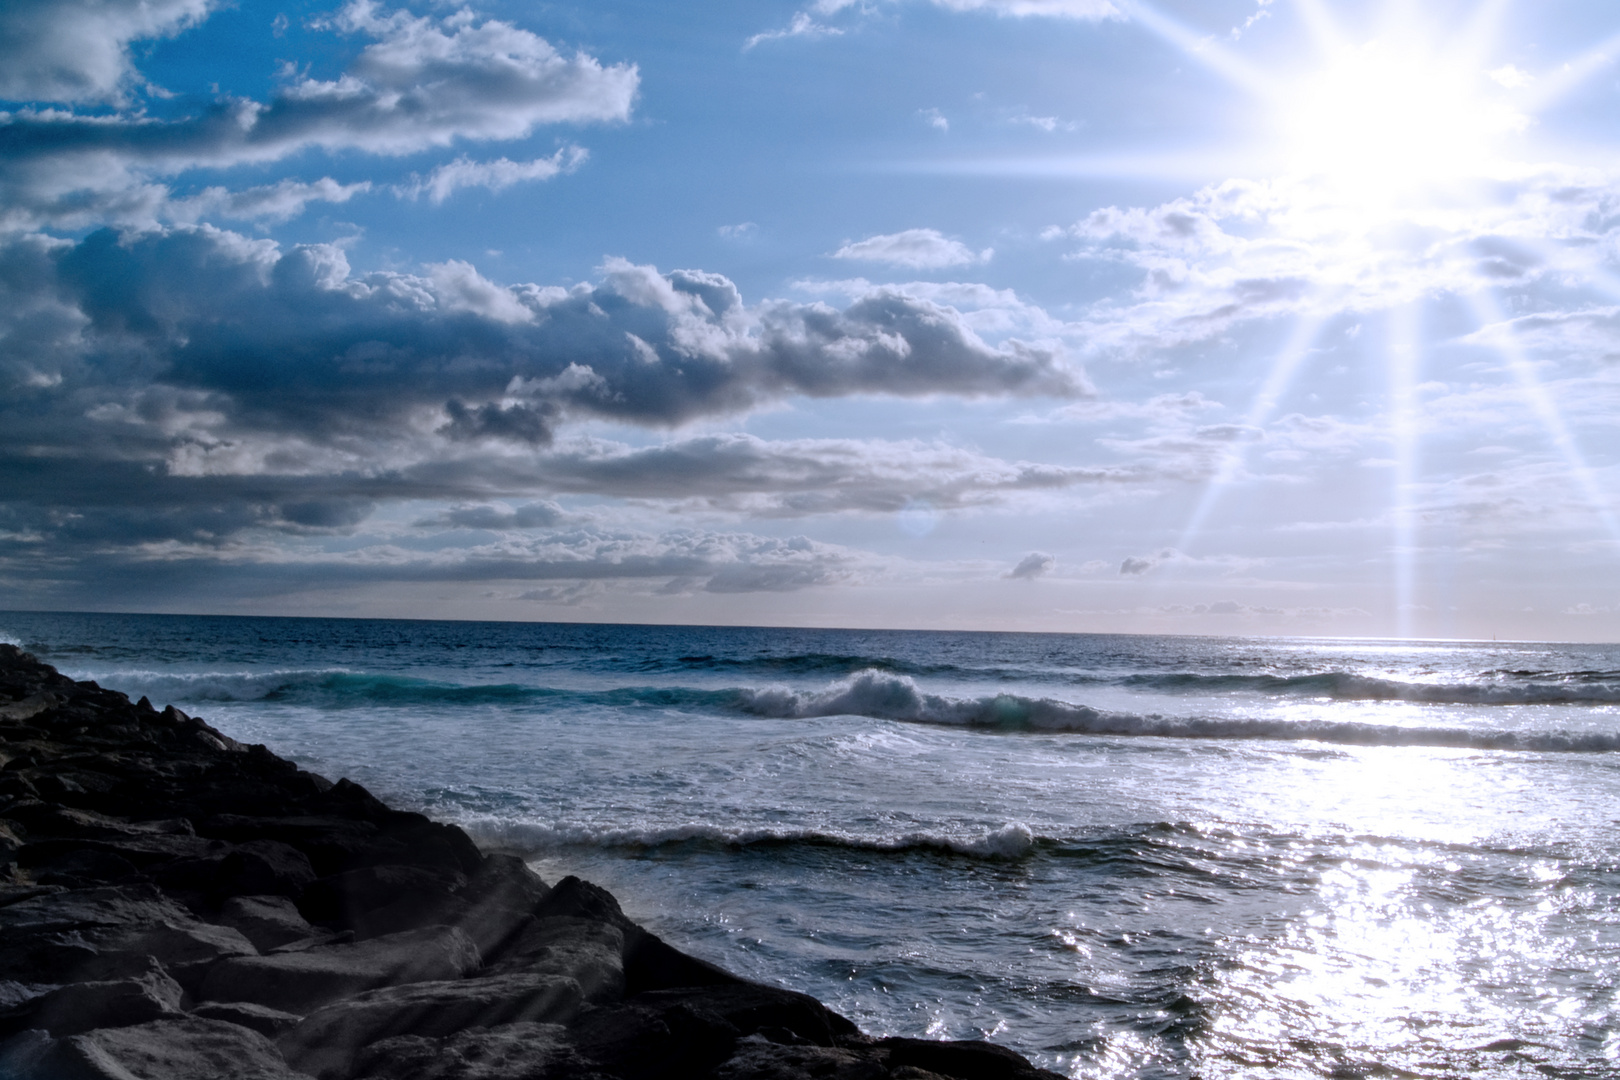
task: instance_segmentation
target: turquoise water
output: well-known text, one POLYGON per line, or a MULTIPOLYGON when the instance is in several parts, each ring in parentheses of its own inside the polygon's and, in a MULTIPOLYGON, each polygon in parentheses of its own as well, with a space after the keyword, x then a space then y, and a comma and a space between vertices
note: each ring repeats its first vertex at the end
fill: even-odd
POLYGON ((748 975, 815 993, 874 1033, 994 1038, 1074 1077, 1614 1076, 1620 1073, 1620 648, 1610 646, 837 631, 0 613, 0 633, 76 676, 173 704, 329 776, 351 776, 391 802, 459 823, 483 841, 522 851, 545 876, 579 873, 612 888, 630 912, 686 948, 748 975))

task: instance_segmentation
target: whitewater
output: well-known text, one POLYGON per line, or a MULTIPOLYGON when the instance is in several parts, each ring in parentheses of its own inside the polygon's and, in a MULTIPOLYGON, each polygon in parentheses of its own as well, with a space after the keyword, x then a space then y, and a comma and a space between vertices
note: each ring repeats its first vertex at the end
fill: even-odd
POLYGON ((577 873, 610 887, 633 915, 684 947, 745 975, 813 993, 876 1034, 996 1039, 1072 1077, 1620 1076, 1620 647, 1601 645, 997 634, 0 613, 0 639, 20 644, 71 675, 182 708, 331 777, 350 776, 388 800, 462 825, 484 844, 523 854, 546 877, 577 873))

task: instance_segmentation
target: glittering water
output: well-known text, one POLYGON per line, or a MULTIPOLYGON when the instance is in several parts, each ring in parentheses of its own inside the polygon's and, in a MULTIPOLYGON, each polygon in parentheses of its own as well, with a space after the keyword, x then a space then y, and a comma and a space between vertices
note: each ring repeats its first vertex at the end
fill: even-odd
POLYGON ((546 876, 578 873, 611 887, 635 916, 687 948, 744 974, 813 992, 875 1033, 994 1038, 1074 1077, 1620 1076, 1620 648, 1603 646, 677 628, 0 613, 0 632, 75 675, 181 707, 330 776, 349 775, 392 802, 461 823, 482 840, 523 851, 546 876))

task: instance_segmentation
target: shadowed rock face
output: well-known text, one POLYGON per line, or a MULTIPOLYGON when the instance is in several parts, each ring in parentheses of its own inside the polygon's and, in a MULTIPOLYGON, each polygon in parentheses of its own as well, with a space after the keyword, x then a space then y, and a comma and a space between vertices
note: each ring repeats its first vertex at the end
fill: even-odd
POLYGON ((0 1080, 474 1080, 752 1078, 1024 1080, 1055 1076, 992 1044, 871 1038, 806 995, 746 981, 679 951, 629 920, 608 892, 571 876, 549 887, 514 856, 482 853, 461 830, 388 807, 357 785, 306 773, 260 746, 243 746, 197 719, 65 677, 12 646, 0 645, 0 1080))

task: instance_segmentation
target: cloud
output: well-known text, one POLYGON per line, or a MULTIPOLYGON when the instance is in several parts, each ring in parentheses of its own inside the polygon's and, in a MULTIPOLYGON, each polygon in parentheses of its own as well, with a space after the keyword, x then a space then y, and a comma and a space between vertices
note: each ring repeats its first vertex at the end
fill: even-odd
MULTIPOLYGON (((225 439, 249 428, 327 442, 358 432, 425 424, 457 439, 505 438, 540 445, 558 417, 596 416, 657 427, 743 411, 792 395, 834 397, 852 394, 1073 397, 1089 392, 1084 377, 1056 347, 1009 339, 991 346, 951 309, 893 288, 875 288, 843 309, 773 300, 748 308, 729 279, 697 270, 669 273, 610 258, 601 283, 571 288, 497 285, 461 261, 431 265, 421 274, 383 272, 353 276, 342 250, 325 244, 291 248, 201 225, 133 235, 100 231, 73 245, 31 238, 0 248, 8 335, 20 335, 1 368, 20 381, 74 377, 54 400, 64 405, 69 395, 104 395, 120 421, 174 438, 182 424, 197 438, 225 439), (122 356, 151 372, 146 415, 128 410, 129 388, 105 386, 122 356), (172 410, 159 425, 147 418, 161 396, 172 410)), ((75 403, 82 416, 102 401, 75 403)))
POLYGON ((1588 278, 1620 249, 1620 180, 1597 170, 1544 166, 1498 181, 1502 197, 1491 205, 1419 205, 1370 216, 1346 205, 1344 194, 1309 178, 1287 177, 1266 181, 1231 179, 1156 207, 1102 207, 1068 228, 1044 231, 1046 238, 1068 237, 1080 242, 1069 258, 1132 268, 1140 276, 1131 295, 1099 301, 1078 321, 1094 350, 1143 355, 1221 337, 1244 323, 1289 317, 1325 318, 1340 314, 1383 311, 1441 293, 1466 295, 1489 289, 1588 278))
POLYGON ((425 195, 435 204, 442 203, 457 190, 470 187, 480 187, 497 192, 521 182, 550 179, 562 173, 571 172, 587 159, 589 153, 581 147, 569 146, 560 149, 549 158, 541 158, 526 162, 514 162, 504 157, 493 161, 475 162, 464 155, 434 169, 426 178, 414 177, 411 183, 400 187, 398 192, 405 197, 415 199, 425 195))
POLYGON ((910 229, 898 233, 874 236, 858 242, 847 243, 832 254, 834 258, 880 262, 911 269, 936 269, 988 261, 993 255, 993 249, 986 249, 976 255, 962 243, 947 238, 934 229, 910 229))
POLYGON ((578 602, 609 588, 646 592, 781 593, 861 581, 883 572, 884 562, 867 553, 798 536, 784 538, 691 529, 657 533, 634 530, 567 529, 503 534, 494 540, 469 546, 440 546, 428 552, 406 548, 375 535, 349 539, 340 550, 243 539, 227 545, 165 540, 109 548, 79 547, 68 557, 41 558, 37 544, 0 529, 0 579, 19 586, 11 595, 84 601, 96 596, 169 604, 204 597, 216 604, 237 597, 261 598, 314 589, 324 592, 379 583, 534 583, 515 597, 550 603, 578 602))
POLYGON ((568 288, 496 284, 460 261, 427 266, 419 273, 352 273, 342 250, 330 245, 285 246, 204 225, 136 233, 98 232, 75 242, 27 235, 0 244, 0 470, 8 479, 0 505, 0 531, 42 538, 32 551, 112 551, 166 544, 219 552, 256 536, 351 532, 380 506, 415 499, 485 508, 446 511, 441 527, 499 530, 551 527, 550 508, 494 511, 489 500, 568 495, 630 499, 778 519, 832 513, 894 513, 918 497, 942 507, 982 506, 1026 493, 1141 480, 1141 468, 1086 469, 1007 461, 938 443, 816 439, 770 442, 746 435, 701 435, 638 448, 575 435, 571 426, 594 417, 655 429, 742 412, 794 396, 1079 396, 1091 390, 1059 347, 979 337, 956 310, 892 287, 873 287, 844 306, 776 300, 747 306, 729 279, 700 271, 668 272, 610 259, 601 280, 568 288))
POLYGON ((1042 552, 1032 552, 1027 555, 1013 568, 1002 576, 1006 579, 1015 580, 1033 580, 1047 573, 1055 563, 1055 556, 1042 552))
POLYGON ((763 42, 799 37, 813 40, 824 37, 842 35, 845 31, 815 21, 807 12, 800 11, 794 14, 788 26, 778 30, 761 32, 753 35, 747 39, 743 47, 745 51, 750 50, 763 42))
POLYGON ((502 503, 457 506, 445 511, 439 517, 417 523, 422 526, 440 525, 459 528, 501 531, 520 529, 551 528, 564 521, 569 516, 553 501, 540 501, 512 507, 502 503))
POLYGON ((217 4, 214 0, 9 0, 0 7, 0 99, 33 102, 121 102, 140 81, 132 66, 129 46, 132 42, 175 35, 203 20, 217 4))
POLYGON ((717 231, 722 238, 734 241, 742 241, 751 239, 758 233, 758 225, 752 221, 720 226, 717 231))
POLYGON ((762 517, 793 517, 849 512, 896 514, 922 501, 939 510, 992 504, 1014 494, 1061 490, 1079 486, 1139 482, 1149 476, 1133 469, 1072 467, 1008 461, 936 442, 841 439, 807 439, 767 441, 748 434, 702 435, 654 447, 633 448, 592 439, 557 448, 536 465, 534 483, 556 493, 601 495, 642 500, 685 500, 762 517))
POLYGON ((950 127, 949 119, 937 108, 918 109, 918 113, 928 125, 942 132, 948 132, 950 127))
POLYGON ((373 185, 364 181, 343 185, 329 177, 312 183, 284 180, 274 184, 234 191, 218 186, 210 187, 195 195, 182 199, 171 199, 153 212, 172 222, 195 223, 206 218, 259 219, 274 222, 286 221, 300 214, 309 202, 344 203, 356 195, 369 192, 373 185))
MULTIPOLYGON (((153 180, 197 169, 277 161, 309 149, 400 155, 449 145, 458 140, 508 140, 526 137, 542 124, 621 121, 627 118, 640 80, 634 65, 605 65, 587 54, 563 55, 541 37, 509 23, 456 14, 437 19, 401 11, 385 13, 369 0, 355 0, 319 26, 371 40, 335 80, 290 74, 270 100, 221 99, 198 114, 162 121, 139 114, 89 114, 57 109, 19 109, 0 118, 0 229, 81 228, 108 221, 148 224, 159 219, 168 191, 153 180)), ((425 182, 429 194, 463 185, 545 172, 541 162, 473 165, 451 168, 441 183, 425 182)), ((570 150, 550 164, 568 168, 570 150)))

